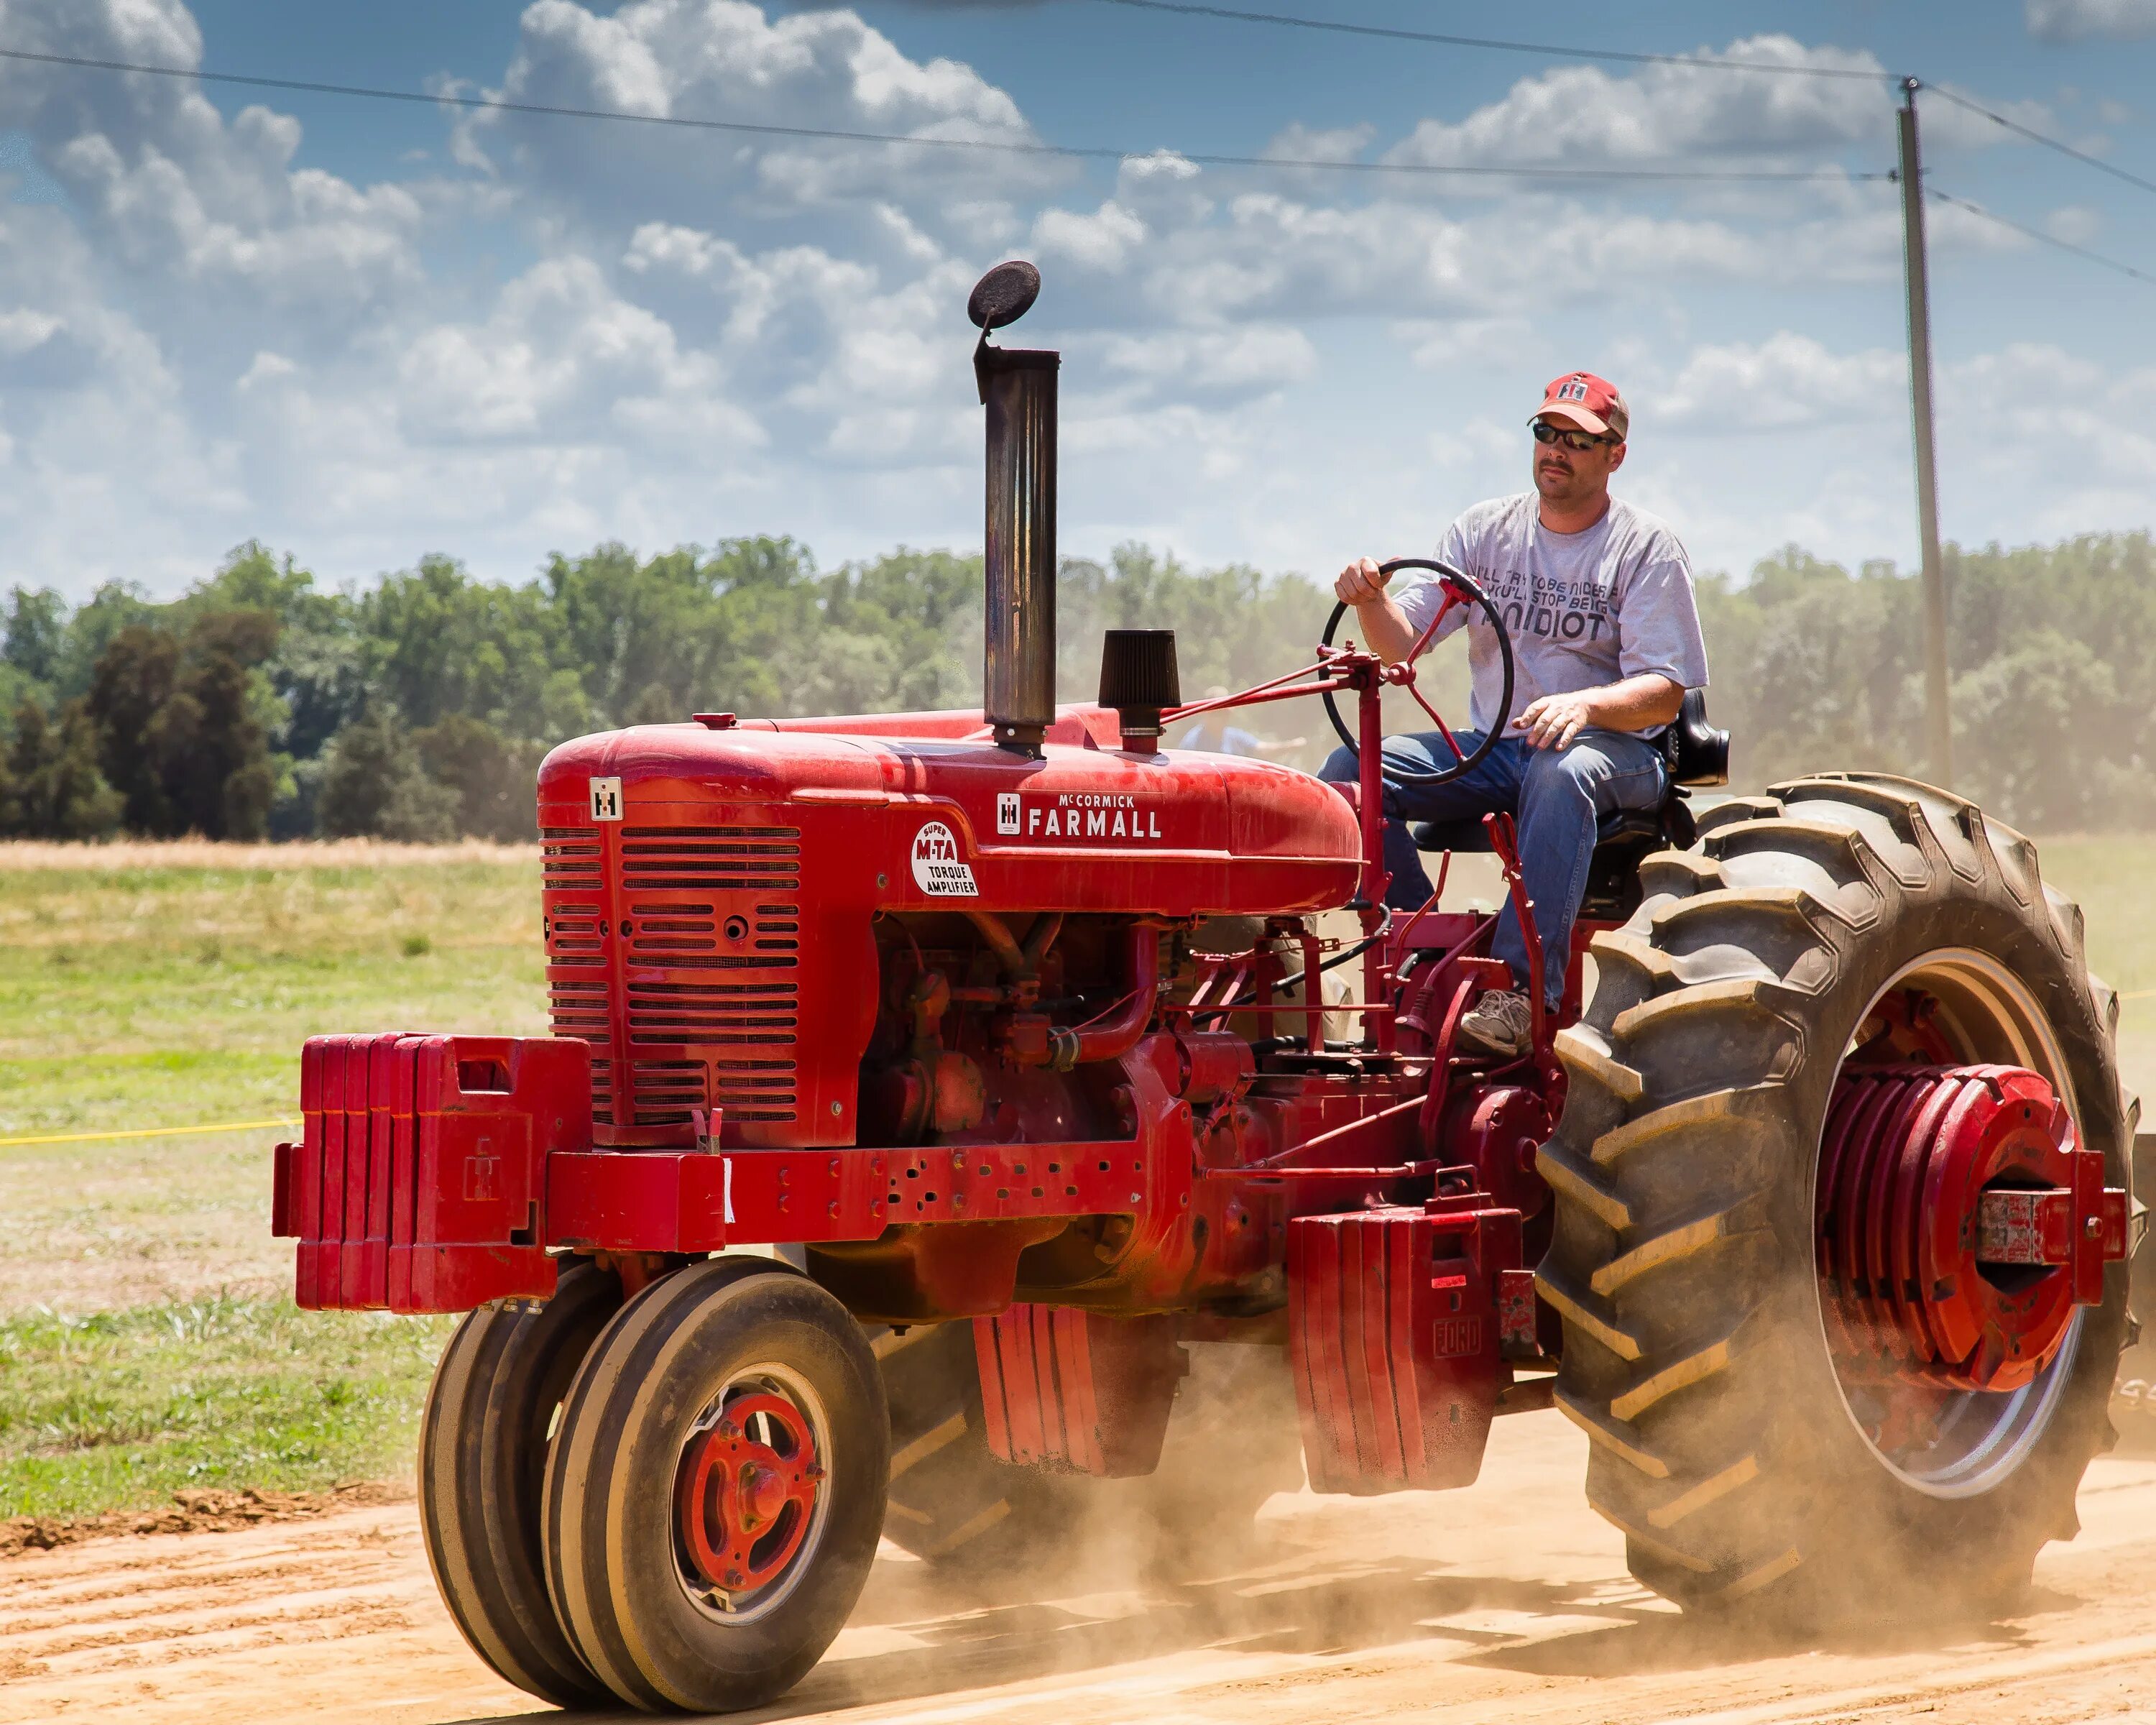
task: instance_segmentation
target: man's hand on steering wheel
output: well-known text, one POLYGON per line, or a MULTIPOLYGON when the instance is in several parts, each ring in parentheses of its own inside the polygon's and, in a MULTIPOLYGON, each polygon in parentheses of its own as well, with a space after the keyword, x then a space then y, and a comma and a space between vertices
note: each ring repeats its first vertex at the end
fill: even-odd
POLYGON ((1374 560, 1366 557, 1347 565, 1335 582, 1335 592, 1337 600, 1350 606, 1358 606, 1384 598, 1390 575, 1374 560))
POLYGON ((1513 723, 1513 728, 1537 749, 1561 749, 1571 744, 1581 730, 1594 722, 1590 691, 1545 695, 1533 701, 1513 723))

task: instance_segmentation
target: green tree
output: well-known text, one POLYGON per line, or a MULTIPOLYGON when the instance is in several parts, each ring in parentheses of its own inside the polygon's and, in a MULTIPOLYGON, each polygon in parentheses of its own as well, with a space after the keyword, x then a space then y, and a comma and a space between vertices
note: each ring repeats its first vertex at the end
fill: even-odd
MULTIPOLYGON (((1958 748, 1969 763, 1965 789, 1985 807, 2041 832, 2056 833, 2111 824, 2114 811, 2102 806, 2118 789, 2092 772, 2076 770, 2076 757, 2100 756, 2101 740, 2117 734, 2120 704, 2115 675, 2087 645, 2046 628, 1955 680, 1951 688, 1958 748)), ((2153 800, 2146 778, 2131 814, 2145 816, 2153 800)))
POLYGON ((339 734, 326 752, 316 804, 321 832, 331 836, 367 836, 411 842, 440 842, 457 836, 457 793, 427 777, 409 732, 388 706, 377 704, 339 734))
POLYGON ((49 588, 29 590, 18 587, 10 593, 5 624, 5 648, 0 648, 0 658, 29 681, 50 687, 60 675, 67 635, 68 609, 60 594, 49 588))
POLYGON ((116 636, 98 662, 87 706, 97 729, 99 763, 107 780, 121 793, 129 829, 165 837, 194 832, 213 838, 255 839, 264 836, 277 780, 254 672, 275 650, 279 625, 273 614, 260 610, 217 610, 198 613, 183 640, 151 624, 132 624, 116 636))
POLYGON ((455 829, 466 835, 512 841, 531 839, 535 829, 535 790, 538 752, 536 747, 516 744, 480 720, 454 713, 411 734, 411 744, 428 778, 454 795, 455 829))
MULTIPOLYGON (((168 836, 183 830, 165 783, 161 753, 151 736, 177 689, 180 644, 168 632, 136 623, 116 634, 98 658, 87 697, 88 711, 96 729, 98 762, 104 777, 122 798, 124 823, 131 833, 168 836)), ((161 726, 160 743, 176 727, 161 726)))
POLYGON ((54 726, 38 704, 27 701, 15 711, 13 735, 5 758, 4 789, 0 789, 0 824, 10 836, 69 839, 103 839, 118 829, 122 800, 105 781, 96 765, 96 730, 82 701, 68 703, 54 726))

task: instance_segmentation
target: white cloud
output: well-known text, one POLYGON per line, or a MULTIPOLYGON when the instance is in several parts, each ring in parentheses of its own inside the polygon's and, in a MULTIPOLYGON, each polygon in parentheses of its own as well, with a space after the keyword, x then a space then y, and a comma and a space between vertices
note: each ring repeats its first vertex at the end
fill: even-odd
POLYGON ((1886 71, 1871 54, 1807 48, 1784 34, 1738 40, 1723 54, 1701 56, 1774 66, 1875 73, 1880 85, 1854 79, 1804 77, 1659 65, 1620 76, 1591 66, 1563 66, 1518 81, 1504 98, 1453 124, 1426 119, 1384 159, 1425 162, 1662 161, 1711 151, 1750 155, 1892 138, 1892 110, 1881 96, 1886 71))
POLYGON ((1147 235, 1147 226, 1135 214, 1111 199, 1089 215, 1056 208, 1044 211, 1034 224, 1033 237, 1035 246, 1045 257, 1065 259, 1093 270, 1119 270, 1147 235))
POLYGON ((1318 367, 1318 355, 1309 337, 1298 329, 1284 325, 1247 324, 1229 330, 1174 331, 1144 336, 1115 336, 1106 341, 1102 357, 1111 371, 1173 399, 1222 402, 1275 393, 1312 378, 1318 367))
MULTIPOLYGON (((1740 39, 1724 50, 1702 50, 1700 60, 1737 62, 1738 69, 1656 64, 1624 75, 1584 65, 1562 66, 1519 80, 1504 97, 1455 122, 1425 118, 1380 159, 1401 163, 1487 165, 1508 162, 1589 167, 1758 159, 1818 167, 1825 152, 1857 149, 1892 153, 1895 135, 1888 71, 1871 52, 1808 46, 1779 33, 1740 39), (1858 76, 1789 76, 1799 69, 1858 76)), ((1949 105, 1935 105, 1926 115, 1927 143, 1933 148, 1978 147, 2000 141, 1992 122, 1949 105)), ((2049 123, 2041 104, 2012 104, 2013 117, 2033 126, 2049 123)))
POLYGON ((1892 418, 1900 408, 1907 379, 1906 356, 1900 352, 1878 349, 1836 354, 1812 337, 1783 330, 1760 343, 1709 346, 1694 351, 1666 389, 1639 392, 1634 423, 1650 437, 1659 424, 1673 430, 1778 430, 1892 418))
POLYGON ((2052 237, 2071 244, 2088 246, 2098 238, 2102 229, 2102 218, 2098 212, 2087 206, 2068 205, 2053 211, 2045 218, 2044 228, 2052 237))
POLYGON ((2156 367, 2108 367, 2051 342, 2017 343, 1945 367, 1939 393, 1943 498, 1967 505, 1988 495, 2013 495, 2020 502, 2012 527, 1991 526, 1987 535, 2020 542, 2148 521, 2148 499, 2156 490, 2156 436, 2148 432, 2143 405, 2156 388, 2156 367))
MULTIPOLYGON (((228 121, 197 88, 177 80, 111 78, 12 62, 0 67, 0 100, 39 149, 42 163, 92 238, 101 265, 126 271, 162 290, 190 282, 214 295, 228 316, 254 313, 322 321, 377 310, 422 279, 416 242, 425 218, 426 188, 395 184, 362 188, 321 171, 292 167, 303 137, 297 121, 261 106, 248 106, 228 121)), ((203 58, 199 28, 180 0, 44 0, 7 8, 10 44, 41 51, 195 66, 203 58)))
MULTIPOLYGON (((1738 567, 1784 536, 1843 557, 1895 551, 1909 536, 1901 356, 1881 332, 1894 322, 1900 239, 1891 189, 1867 185, 1676 191, 1637 201, 1578 191, 1209 167, 1164 151, 1090 172, 1041 161, 475 116, 376 183, 321 172, 295 119, 266 105, 225 115, 186 85, 0 68, 0 94, 67 202, 0 209, 0 582, 127 576, 171 590, 246 536, 285 543, 334 577, 363 576, 439 547, 513 578, 545 553, 617 536, 647 547, 755 530, 799 533, 825 555, 978 538, 978 421, 962 305, 979 270, 1014 252, 1036 257, 1048 285, 1026 334, 1065 348, 1063 543, 1082 554, 1138 535, 1199 557, 1319 568, 1363 541, 1426 547, 1458 506, 1524 478, 1521 421, 1546 377, 1585 362, 1627 380, 1640 413, 1630 493, 1679 521, 1705 560, 1738 567)), ((460 69, 520 98, 925 136, 1032 137, 1019 103, 969 66, 907 55, 850 12, 765 13, 742 0, 536 0, 507 67, 460 69)), ((1571 70, 1526 79, 1480 109, 1390 128, 1283 126, 1274 155, 1362 160, 1384 148, 1571 160, 1847 158, 1884 137, 1888 95, 1876 85, 1669 69, 1619 77, 1571 70)), ((1942 400, 1987 396, 1988 447, 1943 424, 1950 532, 2028 536, 2016 520, 2143 522, 2156 480, 2100 423, 2123 398, 2041 352, 1943 367, 1942 400)), ((181 0, 2 0, 10 41, 55 51, 199 64, 201 33, 181 0)), ((1953 261, 2029 244, 1948 207, 1932 213, 1942 294, 1956 291, 1953 261)), ((1774 36, 1731 46, 1730 55, 1837 64, 1861 59, 1774 36)), ((2056 232, 2085 232, 2087 212, 2061 209, 2056 232)))
MULTIPOLYGON (((413 443, 504 439, 571 443, 591 435, 608 421, 660 431, 691 403, 701 408, 689 416, 708 431, 723 382, 709 358, 681 352, 668 323, 613 294, 597 266, 586 259, 544 260, 507 287, 484 324, 438 324, 404 350, 397 372, 404 434, 413 443)), ((751 417, 737 412, 721 418, 732 426, 735 442, 762 440, 751 417)))
MULTIPOLYGON (((772 18, 747 0, 636 0, 604 15, 568 0, 535 0, 521 16, 517 48, 498 93, 515 100, 790 128, 824 128, 945 140, 1034 141, 1033 132, 1010 96, 962 64, 944 58, 916 62, 851 11, 803 12, 772 18)), ((918 200, 964 198, 1057 182, 1068 177, 1056 162, 963 149, 854 144, 622 125, 606 129, 485 110, 465 116, 458 131, 466 153, 588 221, 607 223, 632 208, 685 221, 708 216, 715 194, 760 197, 778 208, 822 205, 906 186, 918 200)))
MULTIPOLYGON (((1348 127, 1312 128, 1297 122, 1283 128, 1268 141, 1261 153, 1268 158, 1290 162, 1348 162, 1360 159, 1378 135, 1376 126, 1366 121, 1348 127)), ((1306 177, 1317 184, 1323 182, 1312 175, 1306 177)))
POLYGON ((2027 28, 2040 39, 2069 43, 2096 37, 2127 39, 2156 34, 2156 0, 2024 0, 2027 28))

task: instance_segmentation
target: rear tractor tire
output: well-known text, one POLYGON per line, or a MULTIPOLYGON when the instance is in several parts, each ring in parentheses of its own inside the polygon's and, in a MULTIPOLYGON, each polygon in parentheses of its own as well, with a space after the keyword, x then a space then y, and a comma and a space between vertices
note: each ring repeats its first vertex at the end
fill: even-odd
POLYGON ((1178 1385, 1156 1472, 1111 1481, 1010 1464, 990 1452, 985 1435, 973 1322, 962 1320, 872 1334, 891 1409, 892 1466, 884 1537, 936 1567, 983 1578, 1010 1574, 1083 1539, 1089 1513, 1121 1521, 1120 1541, 1141 1534, 1147 1561, 1177 1568, 1213 1560, 1248 1541, 1257 1512, 1274 1492, 1296 1491, 1305 1480, 1292 1384, 1281 1348, 1226 1343, 1190 1345, 1189 1371, 1178 1385))
POLYGON ((1066 1537, 1081 1512, 1089 1481, 1005 1462, 990 1451, 986 1437, 973 1322, 958 1320, 871 1332, 871 1346, 880 1368, 891 1416, 891 1456, 884 1535, 904 1550, 934 1566, 979 1575, 1008 1571, 1066 1537))
POLYGON ((626 1307, 588 1354, 569 1394, 549 1460, 543 1509, 551 1594, 564 1629, 586 1663, 622 1700, 649 1711, 726 1712, 761 1706, 786 1692, 814 1666, 844 1624, 866 1580, 882 1522, 890 1429, 877 1365, 859 1325, 833 1296, 801 1274, 759 1258, 721 1257, 667 1276, 626 1307))
POLYGON ((611 1699, 562 1632, 549 1597, 541 1537, 541 1509, 549 1437, 572 1379, 592 1343, 622 1303, 619 1281, 585 1262, 565 1268, 552 1297, 544 1301, 508 1300, 471 1312, 454 1332, 432 1380, 423 1417, 418 1470, 418 1506, 425 1547, 439 1589, 458 1628, 478 1656, 504 1679, 533 1695, 567 1707, 611 1699))
POLYGON ((1993 1602, 2025 1583, 2041 1547, 2078 1531, 2074 1497, 2088 1461, 2114 1441, 2105 1407, 2127 1327, 2127 1265, 2106 1265, 2102 1304, 2072 1307, 2011 1374, 1990 1378, 1948 1353, 1882 1372, 1910 1312, 1964 1285, 2000 1310, 2059 1271, 1826 1281, 1845 1214, 1891 1256, 1914 1235, 1907 1192, 1853 1175, 1852 1091, 1907 1096, 1912 1136, 1873 1132, 1894 1168, 1926 1167, 1917 1094, 1975 1096, 1968 1067, 2028 1069, 2003 1083, 2038 1098, 2052 1133, 2103 1153, 2106 1186, 2125 1186, 2134 1112, 2117 1083, 2114 1001, 2087 974, 2079 911, 2041 882, 2035 847, 1958 798, 1906 780, 1852 774, 1804 778, 1704 814, 1699 850, 1656 854, 1642 864, 1643 904, 1623 929, 1594 939, 1599 982, 1582 1022, 1559 1035, 1568 1101, 1539 1165, 1556 1195, 1556 1231, 1538 1284, 1564 1322, 1558 1403, 1591 1439, 1587 1491, 1594 1507, 1625 1532, 1634 1575, 1688 1609, 1767 1601, 1799 1622, 1993 1602), (1835 1195, 1888 1192, 1869 1209, 1835 1195))

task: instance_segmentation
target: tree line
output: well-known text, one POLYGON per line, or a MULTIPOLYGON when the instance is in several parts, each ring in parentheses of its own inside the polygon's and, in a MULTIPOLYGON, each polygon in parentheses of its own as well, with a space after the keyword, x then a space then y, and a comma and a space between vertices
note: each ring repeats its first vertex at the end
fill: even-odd
MULTIPOLYGON (((775 716, 914 710, 978 703, 982 625, 979 558, 907 550, 825 571, 793 540, 755 536, 641 558, 617 544, 552 560, 535 579, 516 585, 478 581, 452 559, 430 557, 362 590, 328 591, 293 559, 250 543, 177 599, 161 603, 120 582, 72 606, 50 588, 14 588, 6 601, 0 668, 0 834, 89 839, 117 834, 246 839, 366 835, 419 841, 531 836, 532 773, 552 743, 594 729, 684 720, 698 710, 775 716)), ((1958 784, 1999 818, 2040 832, 2156 825, 2156 587, 2148 534, 2091 536, 2045 547, 1947 551, 1958 784)), ((1711 717, 1732 731, 1741 788, 1824 767, 1923 773, 1921 604, 1916 581, 1882 562, 1848 570, 1788 547, 1742 580, 1703 574, 1697 585, 1712 665, 1711 717)), ((1132 545, 1102 562, 1066 560, 1059 586, 1061 696, 1081 701, 1096 691, 1101 630, 1120 625, 1177 628, 1186 700, 1216 685, 1240 688, 1305 664, 1332 601, 1322 583, 1239 566, 1204 571, 1132 545)), ((1314 767, 1329 742, 1315 708, 1258 708, 1238 723, 1308 737, 1293 757, 1314 767)), ((1430 683, 1447 716, 1465 712, 1457 649, 1443 649, 1430 683)))

